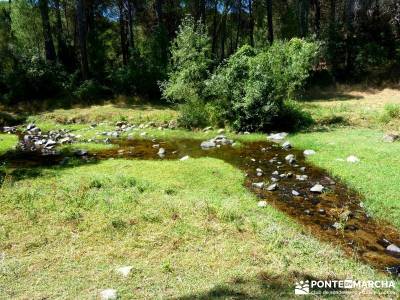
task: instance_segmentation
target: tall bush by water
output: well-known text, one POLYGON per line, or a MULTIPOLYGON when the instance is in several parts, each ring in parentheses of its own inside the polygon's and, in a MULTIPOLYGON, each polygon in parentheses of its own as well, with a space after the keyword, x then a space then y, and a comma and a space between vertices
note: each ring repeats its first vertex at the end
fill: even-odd
POLYGON ((209 70, 212 62, 211 57, 210 39, 207 35, 205 26, 200 22, 196 22, 190 17, 186 17, 183 21, 179 28, 177 36, 173 42, 171 48, 171 58, 168 75, 168 79, 161 84, 162 96, 170 102, 177 103, 180 107, 181 115, 179 121, 183 127, 197 127, 206 125, 208 121, 205 106, 205 81, 209 76, 209 70))

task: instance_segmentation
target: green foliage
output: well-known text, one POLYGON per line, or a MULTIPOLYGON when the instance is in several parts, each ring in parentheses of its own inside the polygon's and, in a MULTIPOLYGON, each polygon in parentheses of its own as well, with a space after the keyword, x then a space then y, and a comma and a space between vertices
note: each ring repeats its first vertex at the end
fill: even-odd
POLYGON ((2 77, 2 84, 4 87, 3 100, 7 103, 40 98, 41 99, 52 96, 59 95, 64 92, 67 87, 66 84, 68 81, 68 76, 61 65, 53 63, 47 63, 37 57, 33 57, 30 60, 24 59, 19 60, 17 66, 9 73, 2 77))
POLYGON ((84 101, 87 103, 89 103, 102 97, 106 97, 110 95, 111 91, 106 87, 98 83, 97 81, 93 80, 86 80, 73 92, 73 96, 77 98, 79 100, 84 101))
POLYGON ((291 121, 292 127, 284 118, 296 116, 300 117, 300 111, 296 109, 291 114, 290 109, 295 107, 291 105, 284 105, 284 100, 295 96, 297 91, 302 88, 308 77, 319 48, 319 43, 305 41, 297 38, 286 42, 277 42, 266 50, 257 52, 249 46, 242 47, 221 66, 217 70, 215 74, 207 84, 212 100, 226 109, 225 117, 236 130, 244 130, 251 131, 268 129, 282 125, 293 128, 300 127, 296 119, 291 121))
POLYGON ((185 18, 179 28, 177 36, 173 42, 171 48, 171 60, 168 75, 168 80, 161 84, 161 88, 163 97, 168 100, 175 103, 181 103, 197 101, 204 98, 203 94, 205 86, 204 81, 209 77, 209 69, 211 64, 210 53, 210 40, 206 33, 204 25, 200 22, 195 22, 191 17, 185 18))

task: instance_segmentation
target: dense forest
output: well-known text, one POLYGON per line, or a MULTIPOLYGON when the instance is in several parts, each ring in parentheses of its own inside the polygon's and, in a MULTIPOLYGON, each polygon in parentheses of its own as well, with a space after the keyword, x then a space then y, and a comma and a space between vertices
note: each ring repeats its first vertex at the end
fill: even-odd
POLYGON ((25 100, 66 96, 88 101, 95 98, 118 94, 146 96, 150 99, 158 99, 160 95, 159 83, 166 79, 171 68, 171 43, 175 38, 182 20, 189 15, 204 28, 210 42, 211 63, 207 65, 207 69, 213 70, 242 46, 247 44, 257 49, 268 47, 278 41, 287 40, 297 37, 320 42, 321 50, 313 71, 319 73, 318 80, 350 80, 366 78, 373 73, 376 77, 395 76, 396 67, 400 57, 400 3, 395 0, 190 0, 11 0, 0 2, 0 93, 3 103, 10 104, 25 100))

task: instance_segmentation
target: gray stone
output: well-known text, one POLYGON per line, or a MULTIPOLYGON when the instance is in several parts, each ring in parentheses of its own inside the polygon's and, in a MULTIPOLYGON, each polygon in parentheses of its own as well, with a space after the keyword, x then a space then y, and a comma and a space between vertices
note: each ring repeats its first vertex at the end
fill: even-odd
POLYGON ((259 201, 257 205, 259 206, 257 207, 265 207, 269 204, 265 201, 259 201))
POLYGON ((282 148, 287 150, 292 148, 292 146, 289 141, 287 141, 282 144, 282 148))
POLYGON ((266 138, 269 140, 275 140, 277 141, 285 139, 288 134, 284 132, 280 132, 282 133, 271 134, 266 138))
POLYGON ((392 134, 385 134, 383 137, 383 141, 385 142, 389 142, 391 143, 396 141, 400 139, 400 135, 398 134, 390 133, 392 134))
POLYGON ((189 159, 191 157, 187 155, 183 157, 179 160, 181 161, 184 161, 189 159))
POLYGON ((208 149, 216 147, 216 143, 213 141, 203 141, 200 146, 201 146, 202 149, 208 149))
POLYGON ((308 156, 316 154, 317 153, 313 150, 307 149, 308 150, 304 150, 303 154, 306 156, 308 156))
POLYGON ((306 181, 308 178, 308 176, 306 175, 296 175, 296 179, 302 181, 306 181))
POLYGON ((118 269, 117 267, 116 272, 124 277, 128 277, 131 272, 131 270, 134 268, 131 266, 124 266, 119 268, 118 269))
POLYGON ((269 191, 274 191, 278 189, 278 184, 276 183, 274 183, 270 185, 267 187, 268 192, 269 191))
POLYGON ((321 184, 317 184, 313 186, 310 190, 311 192, 318 193, 322 193, 324 189, 324 185, 323 187, 321 184))
POLYGON ((264 186, 264 182, 254 182, 256 183, 252 183, 252 186, 256 188, 262 189, 264 186))
POLYGON ((159 148, 158 155, 165 155, 166 151, 164 148, 159 148))
POLYGON ((76 150, 74 153, 75 155, 80 156, 84 156, 88 155, 88 151, 86 150, 76 150))
POLYGON ((292 195, 294 196, 298 196, 301 194, 295 190, 292 190, 292 195))
POLYGON ((346 161, 350 163, 358 163, 360 161, 359 158, 353 155, 351 155, 347 157, 346 161))
POLYGON ((117 296, 117 291, 114 289, 106 289, 100 292, 100 299, 103 300, 113 300, 117 299, 118 295, 117 296))
POLYGON ((209 127, 205 127, 203 130, 204 132, 209 131, 213 129, 211 126, 207 126, 209 127))
POLYGON ((400 248, 394 244, 390 244, 390 245, 386 247, 386 249, 389 253, 394 255, 396 256, 400 256, 400 248))
POLYGON ((332 223, 332 227, 336 229, 337 230, 341 229, 342 227, 342 225, 340 223, 336 222, 333 224, 332 223))

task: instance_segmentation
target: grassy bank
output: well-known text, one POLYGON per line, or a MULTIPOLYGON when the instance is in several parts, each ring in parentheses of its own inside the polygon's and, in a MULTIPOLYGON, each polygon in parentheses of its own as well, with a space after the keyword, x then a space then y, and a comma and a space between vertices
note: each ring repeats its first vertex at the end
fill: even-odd
POLYGON ((106 288, 116 288, 123 299, 148 299, 173 297, 187 299, 198 297, 204 299, 237 297, 242 298, 257 297, 265 299, 292 298, 294 282, 306 278, 330 279, 341 278, 373 279, 381 277, 368 267, 344 256, 335 246, 320 242, 283 214, 270 207, 257 208, 257 199, 242 186, 244 175, 229 165, 214 159, 190 159, 184 162, 161 162, 114 160, 71 168, 42 169, 39 174, 17 181, 7 178, 0 191, 0 212, 2 216, 0 237, 1 251, 5 255, 0 274, 1 297, 14 299, 73 298, 88 299, 95 298, 99 291, 106 288), (125 279, 115 272, 116 267, 133 265, 132 275, 125 279))
POLYGON ((382 141, 382 132, 376 130, 366 129, 345 128, 328 131, 309 133, 301 133, 290 137, 290 140, 296 148, 317 150, 317 154, 309 157, 309 161, 316 165, 326 169, 334 175, 342 179, 350 186, 356 190, 365 197, 365 203, 367 208, 375 217, 386 220, 400 228, 400 204, 398 200, 400 189, 398 182, 400 182, 400 159, 398 155, 400 151, 400 143, 386 143, 382 141), (359 163, 352 164, 347 162, 346 158, 351 155, 355 155, 360 159, 359 163))

